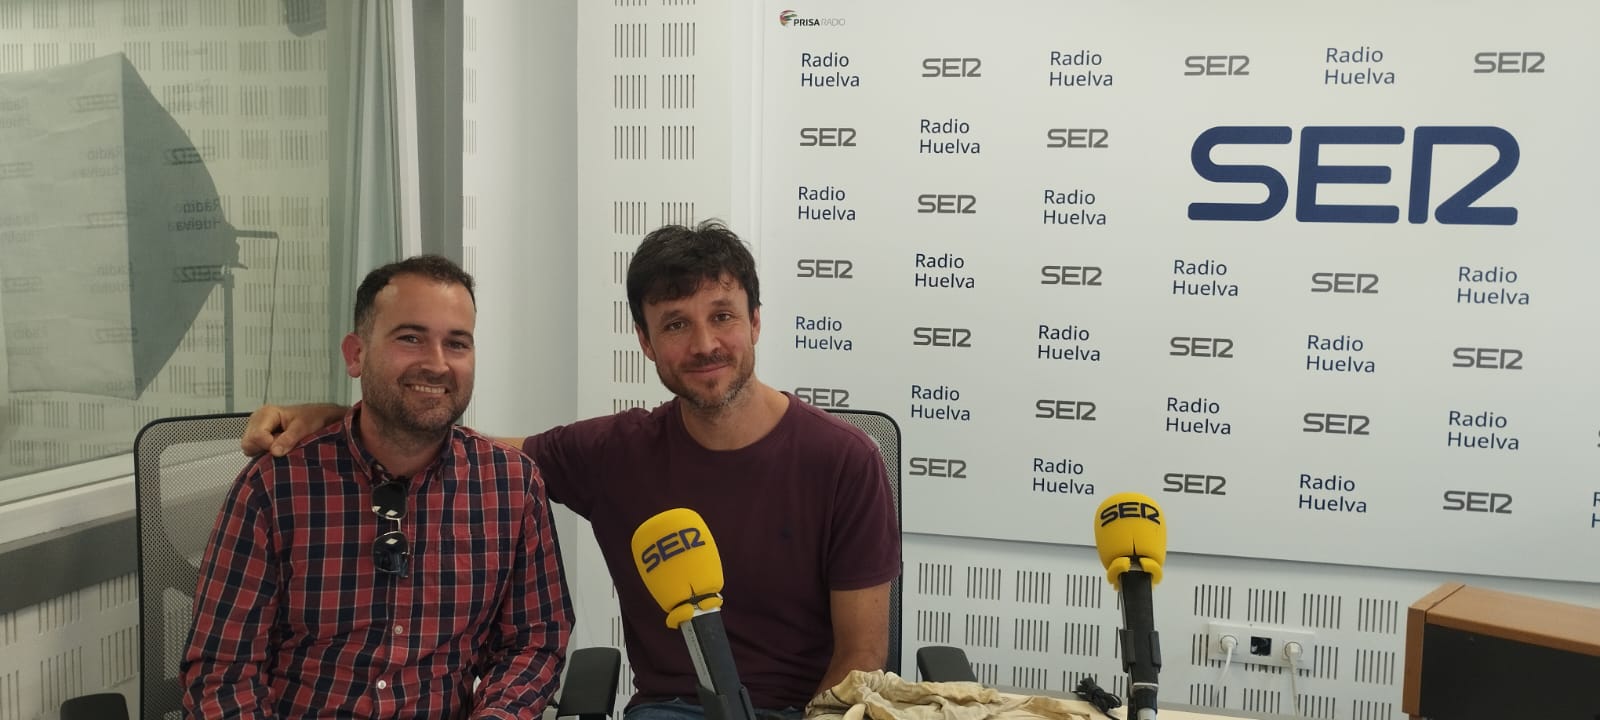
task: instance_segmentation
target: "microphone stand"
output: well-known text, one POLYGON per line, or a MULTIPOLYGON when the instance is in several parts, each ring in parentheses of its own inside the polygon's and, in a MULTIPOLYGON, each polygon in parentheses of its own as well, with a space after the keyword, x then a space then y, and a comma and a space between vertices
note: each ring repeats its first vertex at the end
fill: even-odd
POLYGON ((755 713, 747 691, 739 680, 720 609, 704 611, 697 609, 692 618, 680 624, 698 679, 698 696, 708 720, 755 720, 755 713))
POLYGON ((1161 663, 1158 633, 1154 629, 1153 605, 1151 599, 1152 576, 1141 569, 1135 557, 1134 566, 1121 575, 1123 615, 1123 626, 1118 632, 1122 655, 1122 667, 1130 679, 1127 720, 1155 720, 1157 711, 1158 677, 1161 663))

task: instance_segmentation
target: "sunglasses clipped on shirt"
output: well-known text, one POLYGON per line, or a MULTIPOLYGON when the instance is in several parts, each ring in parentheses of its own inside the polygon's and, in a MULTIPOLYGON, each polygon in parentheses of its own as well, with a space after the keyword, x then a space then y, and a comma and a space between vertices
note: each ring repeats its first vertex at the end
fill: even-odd
POLYGON ((382 520, 394 522, 393 528, 378 535, 372 547, 373 560, 379 572, 402 577, 409 577, 410 556, 408 539, 400 527, 401 520, 406 516, 406 483, 404 479, 387 478, 373 487, 372 511, 382 520))

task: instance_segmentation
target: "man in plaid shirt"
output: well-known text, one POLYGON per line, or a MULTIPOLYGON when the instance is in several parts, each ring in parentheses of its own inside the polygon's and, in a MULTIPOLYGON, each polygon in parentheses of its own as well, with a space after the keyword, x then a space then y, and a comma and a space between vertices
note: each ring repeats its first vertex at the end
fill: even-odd
POLYGON ((475 305, 472 277, 445 258, 425 255, 385 266, 370 273, 357 291, 355 329, 341 344, 348 372, 361 380, 363 399, 343 417, 282 457, 263 456, 241 473, 224 504, 201 566, 191 638, 180 667, 189 717, 536 718, 549 702, 559 677, 573 620, 542 481, 528 456, 455 424, 469 403, 473 386, 475 305))

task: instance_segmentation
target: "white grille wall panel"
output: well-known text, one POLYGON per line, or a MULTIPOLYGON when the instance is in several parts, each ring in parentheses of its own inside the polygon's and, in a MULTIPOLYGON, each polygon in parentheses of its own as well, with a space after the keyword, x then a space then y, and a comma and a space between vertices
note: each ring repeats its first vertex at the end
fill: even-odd
MULTIPOLYGON (((733 58, 734 6, 727 2, 648 2, 644 0, 615 0, 609 3, 577 3, 578 226, 577 231, 577 417, 653 407, 669 397, 639 347, 625 301, 625 269, 644 234, 664 224, 692 224, 711 217, 731 221, 734 182, 732 89, 742 65, 733 58)), ((583 601, 580 625, 616 616, 615 599, 609 600, 610 581, 592 537, 584 537, 577 553, 577 590, 583 601)), ((752 228, 731 227, 754 246, 759 258, 760 243, 752 228)), ((632 695, 632 668, 625 665, 622 696, 632 695)))
POLYGON ((54 716, 63 700, 89 693, 108 691, 122 692, 129 700, 131 709, 138 706, 138 612, 136 576, 130 574, 8 613, 0 613, 0 720, 34 720, 54 716))
MULTIPOLYGON (((1152 591, 1163 653, 1162 685, 1165 701, 1221 711, 1290 712, 1292 701, 1288 669, 1241 663, 1242 644, 1230 665, 1208 658, 1212 620, 1289 626, 1316 633, 1316 647, 1295 677, 1304 715, 1332 720, 1403 720, 1398 708, 1403 664, 1404 608, 1442 582, 1454 580, 1581 604, 1592 599, 1593 588, 1584 584, 1422 573, 1342 566, 1169 554, 1163 582, 1152 591)), ((1069 691, 1084 677, 1094 677, 1099 685, 1125 695, 1116 630, 1122 622, 1115 602, 1083 602, 1101 592, 1115 594, 1105 580, 1093 547, 1045 545, 914 534, 905 537, 905 563, 910 572, 905 588, 906 631, 901 656, 913 659, 918 646, 936 644, 963 647, 981 678, 986 672, 1004 686, 1016 678, 1032 689, 1040 668, 1048 674, 1051 691, 1069 691), (1068 601, 1042 605, 992 590, 995 578, 1049 578, 1048 582, 1068 587, 1068 601), (964 568, 952 592, 926 580, 932 568, 964 568), (947 642, 929 640, 929 620, 949 616, 956 625, 947 642), (1034 631, 1048 627, 1048 643, 1041 644, 1034 631)))

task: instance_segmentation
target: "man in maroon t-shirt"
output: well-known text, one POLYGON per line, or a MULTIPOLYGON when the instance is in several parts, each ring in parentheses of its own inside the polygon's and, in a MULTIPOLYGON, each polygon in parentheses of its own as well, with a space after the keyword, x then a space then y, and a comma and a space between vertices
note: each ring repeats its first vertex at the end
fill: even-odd
MULTIPOLYGON (((645 237, 628 268, 627 292, 640 346, 675 399, 651 411, 635 410, 576 423, 508 443, 521 445, 539 465, 549 496, 590 520, 618 592, 626 644, 637 687, 626 720, 673 720, 698 716, 695 674, 682 637, 665 627, 664 618, 637 575, 631 555, 631 532, 645 519, 666 508, 686 507, 699 511, 716 539, 724 563, 724 619, 740 675, 756 708, 797 716, 810 696, 837 683, 852 669, 881 669, 887 657, 889 584, 900 573, 899 534, 892 498, 876 448, 862 432, 754 378, 754 347, 760 335, 759 285, 753 258, 739 237, 717 222, 694 227, 666 226, 645 237)), ((246 452, 282 453, 311 431, 343 416, 338 405, 264 406, 253 415, 242 444, 246 452)))

